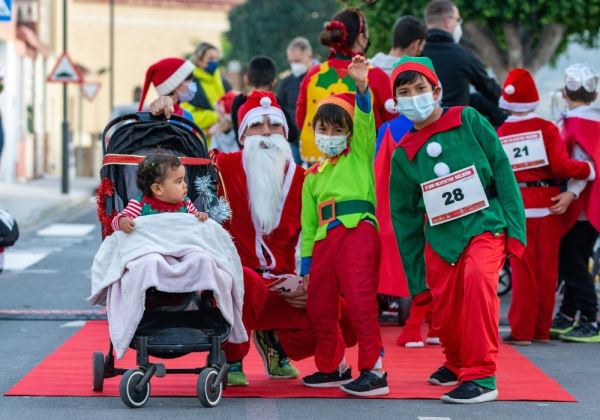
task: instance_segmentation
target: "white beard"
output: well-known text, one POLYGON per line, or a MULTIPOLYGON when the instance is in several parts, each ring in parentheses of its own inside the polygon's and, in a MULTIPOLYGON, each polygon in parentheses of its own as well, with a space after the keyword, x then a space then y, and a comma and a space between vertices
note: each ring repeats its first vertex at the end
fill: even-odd
POLYGON ((290 147, 286 139, 280 135, 273 135, 269 136, 250 136, 245 139, 242 156, 247 182, 249 205, 255 230, 264 235, 271 233, 277 226, 277 212, 283 193, 282 189, 286 171, 286 165, 291 161, 292 155, 290 147))

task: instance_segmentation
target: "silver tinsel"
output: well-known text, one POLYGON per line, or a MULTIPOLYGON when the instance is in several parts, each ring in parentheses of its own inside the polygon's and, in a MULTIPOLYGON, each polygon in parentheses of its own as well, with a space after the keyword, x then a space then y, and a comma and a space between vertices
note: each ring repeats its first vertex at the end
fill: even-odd
POLYGON ((198 193, 201 206, 208 215, 212 219, 219 223, 222 223, 231 218, 231 209, 227 201, 223 198, 217 196, 215 187, 209 174, 201 177, 197 177, 194 181, 194 185, 198 193))

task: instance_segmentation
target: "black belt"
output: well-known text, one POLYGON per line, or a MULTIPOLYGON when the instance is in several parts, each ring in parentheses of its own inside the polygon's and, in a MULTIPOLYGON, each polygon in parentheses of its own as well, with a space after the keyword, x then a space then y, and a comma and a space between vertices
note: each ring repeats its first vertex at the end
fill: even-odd
POLYGON ((532 181, 518 182, 518 184, 519 188, 536 187, 560 187, 561 185, 560 181, 555 179, 546 179, 542 180, 532 181))
POLYGON ((336 220, 337 216, 360 213, 375 213, 375 208, 373 204, 366 200, 348 200, 340 202, 336 202, 332 199, 319 204, 318 209, 319 224, 320 226, 336 220))

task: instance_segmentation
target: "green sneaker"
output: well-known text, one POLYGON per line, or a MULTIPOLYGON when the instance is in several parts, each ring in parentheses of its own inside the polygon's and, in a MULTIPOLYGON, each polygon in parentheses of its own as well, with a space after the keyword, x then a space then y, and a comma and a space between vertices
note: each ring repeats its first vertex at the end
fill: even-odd
POLYGON ((567 332, 558 336, 561 340, 570 342, 591 343, 600 343, 600 329, 597 324, 595 325, 591 322, 588 321, 586 317, 582 316, 577 323, 577 325, 567 332))
POLYGON ((550 330, 550 337, 554 339, 558 339, 560 335, 565 334, 572 330, 574 326, 574 319, 569 318, 560 312, 558 312, 554 318, 550 330))
POLYGON ((228 386, 245 386, 249 385, 249 383, 246 375, 243 371, 241 362, 233 362, 228 365, 228 370, 227 374, 228 386))
POLYGON ((278 379, 291 379, 299 377, 299 371, 291 364, 289 359, 283 350, 280 343, 274 339, 272 331, 253 331, 253 338, 256 348, 264 362, 267 375, 271 378, 278 379))

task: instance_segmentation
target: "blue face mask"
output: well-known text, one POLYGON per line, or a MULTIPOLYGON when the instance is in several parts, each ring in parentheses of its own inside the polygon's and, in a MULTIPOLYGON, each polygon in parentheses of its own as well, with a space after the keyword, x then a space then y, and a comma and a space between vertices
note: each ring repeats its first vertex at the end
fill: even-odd
POLYGON ((209 61, 207 66, 205 69, 206 72, 210 74, 213 74, 217 69, 219 65, 219 61, 217 60, 212 60, 210 61, 209 61))
POLYGON ((185 92, 178 92, 180 102, 188 102, 192 100, 196 94, 197 92, 197 86, 195 82, 196 81, 190 81, 186 83, 187 88, 185 92))

